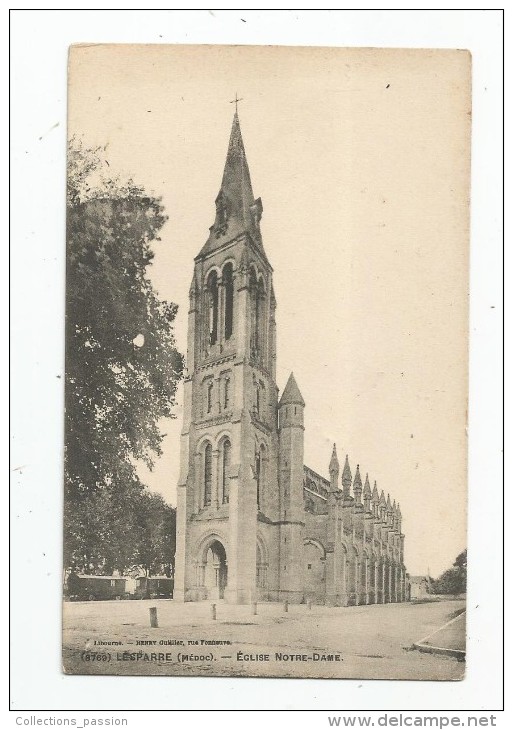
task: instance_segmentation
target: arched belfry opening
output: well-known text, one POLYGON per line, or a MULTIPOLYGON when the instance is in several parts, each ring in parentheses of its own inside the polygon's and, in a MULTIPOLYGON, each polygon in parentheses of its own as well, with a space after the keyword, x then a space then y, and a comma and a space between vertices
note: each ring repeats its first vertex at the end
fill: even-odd
POLYGON ((265 355, 265 344, 266 340, 265 331, 265 290, 263 278, 260 278, 257 285, 255 304, 256 308, 256 312, 255 316, 256 320, 257 343, 258 357, 259 361, 262 362, 265 355))
POLYGON ((260 363, 264 360, 265 350, 265 287, 262 275, 258 278, 254 267, 251 266, 249 280, 251 325, 250 338, 250 347, 252 359, 260 363))
POLYGON ((222 280, 224 288, 224 336, 225 340, 229 340, 233 332, 234 310, 234 288, 233 265, 230 261, 223 267, 222 280))
POLYGON ((218 337, 218 317, 219 305, 218 296, 218 279, 216 271, 211 271, 208 277, 206 289, 207 307, 207 321, 208 341, 210 345, 216 344, 218 337))

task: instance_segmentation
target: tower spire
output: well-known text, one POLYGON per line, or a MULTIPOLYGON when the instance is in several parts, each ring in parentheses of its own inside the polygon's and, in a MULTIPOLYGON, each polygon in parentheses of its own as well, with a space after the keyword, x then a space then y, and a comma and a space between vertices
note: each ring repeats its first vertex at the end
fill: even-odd
POLYGON ((198 257, 202 257, 244 233, 248 233, 263 252, 260 230, 260 221, 263 209, 261 198, 254 199, 250 174, 243 141, 237 107, 238 102, 242 100, 236 96, 233 102, 237 105, 234 113, 220 190, 216 198, 216 212, 214 224, 210 227, 210 234, 198 257))
POLYGON ((239 122, 238 112, 236 110, 233 119, 225 164, 221 186, 220 195, 224 194, 235 207, 239 208, 238 213, 247 212, 243 210, 253 204, 254 200, 249 170, 239 122))

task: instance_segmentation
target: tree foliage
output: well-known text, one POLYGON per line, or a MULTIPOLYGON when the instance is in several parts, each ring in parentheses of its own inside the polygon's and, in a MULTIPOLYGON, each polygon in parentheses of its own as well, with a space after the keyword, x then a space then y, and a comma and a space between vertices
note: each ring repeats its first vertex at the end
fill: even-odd
POLYGON ((137 565, 144 569, 146 576, 161 574, 170 576, 174 562, 174 557, 176 541, 176 510, 168 505, 160 495, 143 492, 139 498, 137 520, 139 537, 138 542, 137 565))
POLYGON ((140 551, 138 540, 141 534, 138 510, 146 496, 135 466, 140 459, 150 468, 161 453, 162 436, 158 426, 159 419, 173 417, 177 385, 182 375, 183 359, 176 347, 173 328, 178 306, 159 299, 147 272, 154 256, 152 247, 166 219, 160 200, 149 195, 130 180, 124 183, 110 176, 100 148, 92 150, 72 139, 68 155, 67 234, 65 447, 65 565, 87 572, 121 570, 134 563, 140 551))
POLYGON ((432 586, 432 592, 437 594, 454 595, 466 593, 467 570, 467 550, 464 551, 458 555, 454 562, 452 567, 444 572, 439 578, 433 581, 432 586))

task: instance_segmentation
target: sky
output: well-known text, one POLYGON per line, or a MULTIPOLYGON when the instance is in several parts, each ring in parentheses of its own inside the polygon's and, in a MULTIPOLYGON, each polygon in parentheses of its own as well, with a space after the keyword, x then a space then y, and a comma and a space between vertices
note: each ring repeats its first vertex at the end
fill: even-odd
MULTIPOLYGON (((90 46, 74 47, 70 56, 68 135, 79 134, 87 146, 103 145, 112 173, 129 176, 162 199, 169 220, 162 229, 150 275, 159 295, 180 305, 175 330, 179 349, 185 353, 189 286, 195 257, 206 240, 223 171, 236 94, 240 96, 239 117, 255 195, 263 198, 262 234, 265 250, 273 268, 277 305, 278 386, 282 389, 292 370, 305 400, 305 464, 327 477, 333 441, 342 460, 347 452, 353 472, 356 466, 402 506, 406 569, 412 574, 440 574, 466 545, 466 450, 468 314, 468 230, 470 98, 470 57, 465 51, 436 51, 220 46, 90 46)), ((150 488, 175 504, 182 413, 180 388, 175 420, 162 422, 164 453, 151 473, 141 467, 141 475, 150 488)))

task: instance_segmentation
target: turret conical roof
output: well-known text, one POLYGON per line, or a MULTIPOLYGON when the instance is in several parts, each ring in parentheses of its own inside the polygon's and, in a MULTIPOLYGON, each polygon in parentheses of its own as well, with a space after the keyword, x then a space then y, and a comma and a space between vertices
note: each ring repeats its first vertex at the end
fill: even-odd
POLYGON ((370 497, 371 495, 371 490, 368 476, 367 472, 366 476, 363 493, 365 497, 370 497))
POLYGON ((304 407, 305 403, 293 374, 291 373, 288 380, 279 402, 279 406, 293 404, 297 404, 304 407))
POLYGON ((353 485, 354 488, 359 489, 361 490, 362 486, 362 482, 359 469, 359 464, 357 464, 353 485))

